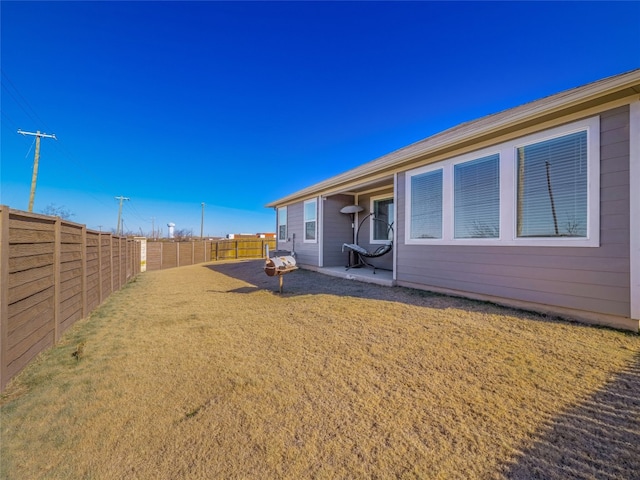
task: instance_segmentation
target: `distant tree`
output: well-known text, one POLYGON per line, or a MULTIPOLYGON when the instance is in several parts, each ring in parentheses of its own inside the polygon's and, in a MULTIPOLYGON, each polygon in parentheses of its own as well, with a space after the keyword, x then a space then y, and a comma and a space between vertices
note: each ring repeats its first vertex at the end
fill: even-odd
POLYGON ((66 220, 70 219, 70 218, 76 214, 70 212, 65 206, 58 206, 52 202, 40 212, 49 216, 56 216, 66 220))
POLYGON ((179 230, 174 230, 174 240, 178 241, 182 241, 191 239, 192 235, 192 230, 186 229, 177 229, 179 230))

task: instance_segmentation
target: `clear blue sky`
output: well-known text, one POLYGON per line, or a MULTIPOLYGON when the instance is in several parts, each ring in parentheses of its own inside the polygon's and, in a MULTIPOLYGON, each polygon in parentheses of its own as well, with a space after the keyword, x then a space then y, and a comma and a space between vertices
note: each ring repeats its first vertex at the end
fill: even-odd
POLYGON ((166 235, 168 221, 200 235, 201 203, 205 202, 204 234, 217 236, 242 232, 275 231, 275 213, 264 204, 455 125, 596 80, 640 67, 640 2, 445 2, 34 2, 0 2, 2 88, 1 95, 1 204, 27 211, 33 161, 33 138, 16 134, 17 129, 55 133, 59 140, 43 139, 34 211, 39 213, 52 203, 73 213, 72 220, 94 229, 115 230, 118 213, 117 196, 129 197, 123 208, 124 230, 151 233, 152 224, 166 235))

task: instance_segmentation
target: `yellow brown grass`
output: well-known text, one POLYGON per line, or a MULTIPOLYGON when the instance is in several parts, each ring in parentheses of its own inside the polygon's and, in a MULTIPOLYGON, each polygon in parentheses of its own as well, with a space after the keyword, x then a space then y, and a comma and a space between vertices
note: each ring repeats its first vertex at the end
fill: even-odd
POLYGON ((632 478, 640 469, 640 336, 554 320, 492 305, 398 288, 391 289, 299 271, 286 276, 284 295, 277 294, 277 280, 263 275, 261 261, 205 264, 142 274, 64 336, 62 343, 45 353, 14 380, 2 396, 1 478, 193 479, 234 478, 632 478), (81 342, 84 347, 81 356, 71 356, 81 342))

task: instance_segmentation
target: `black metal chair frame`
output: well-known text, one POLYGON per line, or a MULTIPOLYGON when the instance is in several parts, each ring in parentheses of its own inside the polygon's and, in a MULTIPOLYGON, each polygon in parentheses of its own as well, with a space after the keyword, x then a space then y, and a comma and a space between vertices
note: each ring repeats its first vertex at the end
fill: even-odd
POLYGON ((346 267, 346 271, 352 268, 359 268, 365 266, 372 268, 375 275, 376 269, 380 268, 366 261, 366 258, 376 258, 388 254, 393 248, 393 241, 389 239, 388 243, 381 245, 374 251, 369 251, 359 245, 359 233, 364 222, 370 217, 372 217, 374 221, 383 222, 387 227, 387 237, 389 236, 389 232, 393 232, 393 224, 390 224, 383 220, 375 217, 371 212, 361 220, 356 231, 356 243, 352 244, 344 243, 341 250, 344 252, 345 248, 351 251, 356 256, 357 260, 354 264, 349 263, 346 267))

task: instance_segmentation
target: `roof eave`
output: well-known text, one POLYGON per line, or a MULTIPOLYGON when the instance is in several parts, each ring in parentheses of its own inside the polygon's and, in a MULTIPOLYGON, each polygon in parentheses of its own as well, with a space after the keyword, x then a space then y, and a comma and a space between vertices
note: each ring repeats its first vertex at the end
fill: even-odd
POLYGON ((562 117, 581 110, 598 106, 633 95, 640 94, 640 69, 608 78, 583 86, 564 91, 529 103, 458 125, 378 158, 374 160, 267 204, 267 209, 292 203, 325 192, 338 189, 359 178, 384 172, 420 160, 424 160, 450 150, 491 137, 502 135, 509 132, 520 130, 531 124, 562 117))

